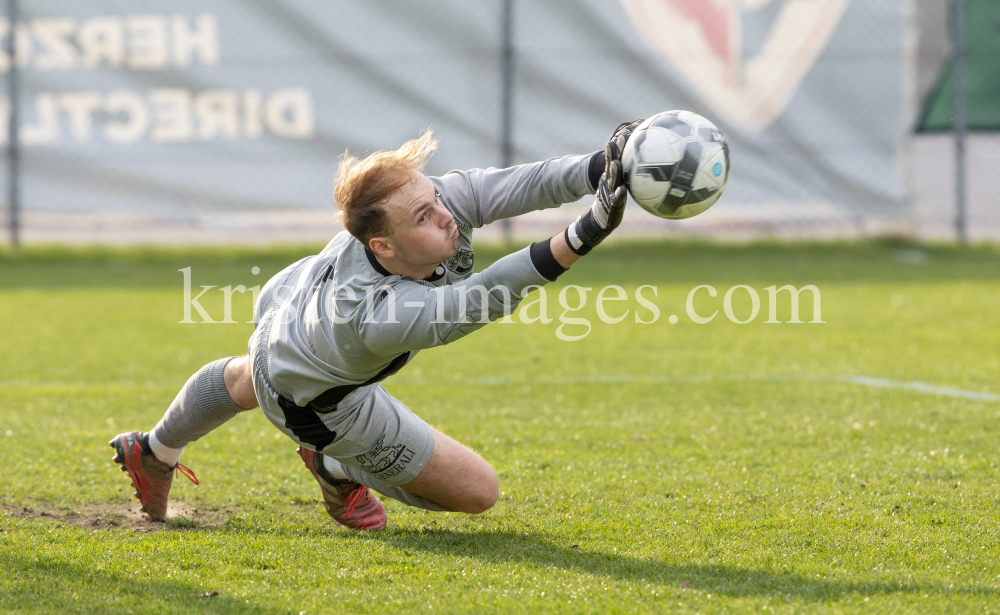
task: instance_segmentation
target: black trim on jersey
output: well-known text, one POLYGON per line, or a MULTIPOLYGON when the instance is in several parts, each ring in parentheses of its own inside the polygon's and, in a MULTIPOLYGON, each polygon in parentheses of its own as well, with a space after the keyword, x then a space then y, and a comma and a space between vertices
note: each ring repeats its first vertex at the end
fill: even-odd
POLYGON ((332 278, 334 271, 334 265, 329 265, 325 271, 323 276, 321 280, 320 279, 320 284, 325 284, 328 280, 332 278))
POLYGON ((533 243, 530 245, 529 252, 532 264, 535 268, 544 278, 550 282, 554 282, 561 274, 566 272, 568 269, 560 265, 553 255, 550 244, 550 240, 546 240, 542 242, 533 243))
POLYGON ((393 275, 381 265, 378 261, 375 255, 371 249, 366 246, 365 245, 364 249, 369 262, 376 272, 384 276, 389 276, 393 275))
POLYGON ((306 407, 301 407, 283 396, 279 396, 277 401, 282 410, 285 417, 285 426, 302 442, 310 445, 321 451, 335 440, 337 434, 325 425, 316 412, 306 407))
POLYGON ((443 278, 446 273, 446 268, 444 264, 440 264, 435 268, 435 272, 430 276, 424 279, 424 281, 433 282, 443 278), (441 273, 437 273, 440 269, 441 273))
MULTIPOLYGON (((380 264, 373 251, 369 247, 364 247, 367 258, 370 264, 375 270, 378 273, 384 276, 389 276, 393 275, 380 264)), ((446 273, 446 269, 443 263, 435 268, 435 272, 423 280, 432 282, 441 279, 446 273), (436 273, 440 269, 442 273, 436 273)))
POLYGON ((588 165, 588 179, 591 190, 596 191, 598 187, 600 178, 603 174, 606 164, 606 153, 602 150, 593 154, 588 165))
POLYGON ((341 385, 330 389, 321 394, 307 404, 313 410, 317 413, 323 414, 336 411, 339 404, 345 397, 362 386, 367 386, 378 382, 398 372, 409 358, 410 352, 405 352, 397 357, 375 376, 361 384, 341 385))
POLYGON ((319 415, 334 412, 345 397, 359 388, 376 383, 398 372, 409 358, 411 352, 406 352, 398 356, 374 377, 360 384, 341 385, 327 390, 302 407, 283 396, 278 396, 278 403, 285 417, 285 426, 301 441, 316 447, 316 450, 321 451, 332 443, 337 434, 326 426, 319 415))

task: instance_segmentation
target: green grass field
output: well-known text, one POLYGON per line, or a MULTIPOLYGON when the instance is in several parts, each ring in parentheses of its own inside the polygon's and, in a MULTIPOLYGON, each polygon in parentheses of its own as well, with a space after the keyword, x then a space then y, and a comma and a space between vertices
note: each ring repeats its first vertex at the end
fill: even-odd
MULTIPOLYGON (((551 324, 495 324, 449 347, 427 351, 384 385, 430 423, 472 447, 494 465, 502 480, 498 506, 480 516, 430 513, 387 501, 389 528, 363 535, 338 528, 323 512, 318 489, 289 442, 257 412, 247 412, 188 448, 183 459, 203 481, 198 488, 179 477, 172 493, 178 516, 163 525, 141 520, 125 475, 112 466, 107 441, 120 431, 151 428, 188 376, 209 360, 244 352, 251 329, 249 296, 235 295, 233 324, 182 324, 182 268, 191 266, 195 285, 259 284, 310 250, 234 251, 84 251, 36 249, 0 259, 0 612, 111 613, 609 612, 630 613, 994 613, 1000 610, 1000 357, 1000 250, 869 243, 842 245, 739 245, 632 243, 602 247, 559 281, 593 288, 582 314, 594 327, 581 342, 559 341, 557 293, 549 292, 551 324), (767 324, 767 286, 815 284, 821 291, 823 324, 767 324), (760 314, 751 324, 735 325, 724 315, 722 297, 734 284, 752 286, 761 296, 760 314), (632 310, 619 325, 600 323, 593 296, 608 283, 625 287, 629 300, 606 305, 613 316, 632 310), (641 285, 657 285, 658 322, 636 324, 634 290, 641 285), (707 325, 691 322, 684 305, 689 291, 704 283, 719 290, 714 300, 700 290, 694 308, 717 317, 707 325)), ((734 313, 746 319, 751 303, 744 288, 735 292, 734 313)), ((201 303, 221 320, 221 293, 212 290, 201 303)), ((478 251, 477 269, 501 253, 478 251)), ((802 321, 812 318, 812 301, 803 298, 802 321)), ((787 292, 777 316, 788 321, 787 292)))

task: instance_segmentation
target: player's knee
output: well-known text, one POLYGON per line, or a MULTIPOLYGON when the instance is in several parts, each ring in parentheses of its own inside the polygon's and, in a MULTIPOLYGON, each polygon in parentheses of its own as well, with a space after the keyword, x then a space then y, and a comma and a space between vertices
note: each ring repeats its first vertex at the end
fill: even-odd
POLYGON ((465 505, 462 511, 471 514, 479 514, 488 510, 494 506, 498 499, 499 495, 499 486, 498 477, 491 467, 488 473, 480 482, 466 500, 465 505))
POLYGON ((226 365, 223 376, 227 390, 232 400, 241 408, 245 410, 256 408, 258 404, 250 371, 250 361, 247 355, 230 360, 226 365))

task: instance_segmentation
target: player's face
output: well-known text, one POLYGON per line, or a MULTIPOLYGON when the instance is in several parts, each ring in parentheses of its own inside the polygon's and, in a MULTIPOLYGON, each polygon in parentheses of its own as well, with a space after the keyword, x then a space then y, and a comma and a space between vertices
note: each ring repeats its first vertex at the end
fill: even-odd
POLYGON ((453 257, 459 248, 457 225, 452 215, 443 204, 429 179, 420 173, 414 173, 412 180, 400 188, 387 202, 392 229, 389 239, 396 254, 400 259, 413 266, 436 265, 453 257))

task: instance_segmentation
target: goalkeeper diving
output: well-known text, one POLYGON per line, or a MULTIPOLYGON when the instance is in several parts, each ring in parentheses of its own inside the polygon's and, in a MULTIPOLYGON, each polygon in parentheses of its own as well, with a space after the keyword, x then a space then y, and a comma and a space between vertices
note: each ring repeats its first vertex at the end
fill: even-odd
POLYGON ((387 522, 385 510, 371 491, 428 510, 480 513, 494 506, 499 494, 498 476, 489 463, 473 451, 427 424, 379 383, 404 368, 420 350, 451 343, 512 312, 529 292, 553 281, 605 239, 620 224, 627 198, 620 153, 638 121, 620 125, 602 151, 500 169, 457 171, 430 178, 420 172, 438 145, 429 131, 393 151, 378 152, 362 159, 344 154, 334 192, 344 230, 319 253, 291 265, 266 282, 254 308, 255 327, 245 356, 224 358, 205 365, 188 380, 152 431, 121 433, 110 442, 116 463, 128 472, 143 510, 154 521, 166 518, 171 481, 178 470, 197 483, 194 473, 179 462, 183 449, 239 413, 259 407, 276 428, 297 443, 299 455, 320 486, 327 512, 340 524, 359 530, 381 529, 387 522), (596 192, 593 205, 561 233, 502 258, 480 272, 473 273, 472 231, 491 222, 576 201, 596 192))

